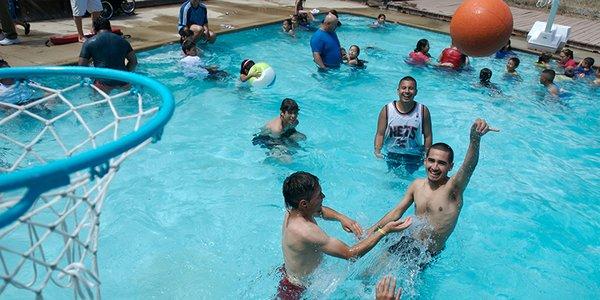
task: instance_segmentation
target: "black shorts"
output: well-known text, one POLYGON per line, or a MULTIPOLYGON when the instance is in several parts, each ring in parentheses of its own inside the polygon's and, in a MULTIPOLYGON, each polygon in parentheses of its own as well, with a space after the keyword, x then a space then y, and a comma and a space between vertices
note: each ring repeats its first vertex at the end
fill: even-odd
POLYGON ((402 167, 410 174, 411 174, 418 170, 423 163, 423 156, 419 155, 404 154, 392 153, 391 152, 386 155, 386 160, 388 167, 388 169, 393 170, 402 167))

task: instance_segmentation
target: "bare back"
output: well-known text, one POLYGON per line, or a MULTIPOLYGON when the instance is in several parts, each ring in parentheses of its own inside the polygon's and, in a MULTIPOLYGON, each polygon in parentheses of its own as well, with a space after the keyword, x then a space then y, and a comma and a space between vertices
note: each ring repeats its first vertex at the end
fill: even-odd
POLYGON ((287 212, 283 224, 282 232, 283 236, 282 243, 286 273, 289 280, 294 283, 305 286, 306 277, 312 273, 321 262, 323 254, 319 247, 312 240, 311 236, 320 235, 324 234, 315 221, 311 222, 300 216, 291 215, 287 212))

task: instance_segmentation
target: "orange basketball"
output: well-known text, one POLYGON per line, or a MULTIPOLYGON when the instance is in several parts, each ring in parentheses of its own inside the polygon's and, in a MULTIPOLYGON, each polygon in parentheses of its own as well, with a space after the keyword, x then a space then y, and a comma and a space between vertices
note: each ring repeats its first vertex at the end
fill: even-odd
POLYGON ((507 4, 500 0, 465 0, 458 8, 452 18, 450 25, 450 32, 452 39, 454 45, 458 47, 461 51, 470 56, 487 56, 493 54, 507 43, 513 30, 513 20, 511 12, 507 4))

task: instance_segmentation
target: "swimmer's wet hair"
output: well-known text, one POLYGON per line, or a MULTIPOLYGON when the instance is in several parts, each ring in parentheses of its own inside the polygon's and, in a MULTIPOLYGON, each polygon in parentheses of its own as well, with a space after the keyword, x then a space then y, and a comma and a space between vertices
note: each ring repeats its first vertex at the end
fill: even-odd
POLYGON ((189 51, 195 48, 196 47, 196 43, 190 39, 187 39, 183 41, 182 46, 182 51, 187 54, 187 51, 189 51))
POLYGON ((428 44, 429 46, 429 41, 426 39, 420 39, 417 43, 415 48, 414 51, 417 52, 421 52, 428 44))
POLYGON ((290 98, 285 98, 282 102, 280 107, 280 111, 283 112, 296 112, 296 114, 299 110, 299 107, 296 101, 290 98))
POLYGON ((549 63, 552 57, 551 54, 547 53, 542 53, 538 58, 538 63, 549 63))
POLYGON ((554 70, 550 69, 546 69, 542 71, 542 75, 547 78, 550 82, 553 82, 554 79, 556 74, 554 70))
POLYGON ((509 61, 513 61, 515 65, 515 69, 516 68, 520 65, 520 59, 517 57, 513 57, 509 58, 509 61))
POLYGON ((305 199, 306 201, 310 201, 316 191, 319 184, 319 178, 312 174, 307 172, 300 171, 292 174, 285 179, 283 183, 282 193, 283 193, 286 208, 290 208, 293 209, 298 208, 299 202, 300 200, 305 199))
POLYGON ((415 87, 416 90, 417 88, 417 83, 416 79, 411 76, 406 76, 404 77, 400 80, 398 84, 398 88, 400 88, 402 82, 405 81, 412 81, 414 83, 415 87))
POLYGON ((482 68, 480 72, 479 78, 481 82, 489 82, 492 76, 492 71, 488 68, 482 68))
POLYGON ((575 73, 573 69, 568 69, 564 71, 564 75, 567 77, 572 78, 575 76, 575 73))
POLYGON ((439 142, 434 144, 427 150, 426 157, 428 157, 431 149, 434 149, 443 151, 449 153, 449 159, 448 163, 452 164, 453 162, 454 156, 454 152, 453 150, 448 144, 439 142))
POLYGON ((386 15, 382 13, 383 14, 379 14, 377 17, 377 19, 381 18, 382 17, 386 18, 386 15))
POLYGON ((360 49, 359 46, 355 45, 351 45, 349 49, 353 48, 351 47, 356 47, 357 51, 357 57, 360 53, 360 49))
POLYGON ((93 28, 95 32, 97 32, 101 30, 105 30, 112 31, 110 21, 107 19, 102 17, 98 17, 97 19, 93 21, 93 28))
POLYGON ((595 61, 592 57, 587 57, 582 60, 587 63, 590 67, 594 65, 595 61))
POLYGON ((240 73, 241 74, 247 75, 251 67, 255 65, 254 61, 253 61, 249 59, 244 59, 241 64, 240 73))
POLYGON ((572 59, 574 58, 573 53, 573 51, 569 49, 564 49, 560 51, 565 54, 568 58, 572 59))

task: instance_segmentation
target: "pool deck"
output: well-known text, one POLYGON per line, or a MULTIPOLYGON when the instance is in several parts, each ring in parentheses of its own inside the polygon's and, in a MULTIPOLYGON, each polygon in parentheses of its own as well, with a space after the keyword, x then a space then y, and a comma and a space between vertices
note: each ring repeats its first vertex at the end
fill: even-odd
MULTIPOLYGON (((592 51, 600 51, 600 21, 561 15, 557 15, 553 23, 569 26, 571 27, 571 34, 566 45, 592 51)), ((456 10, 463 0, 409 0, 407 1, 388 1, 388 8, 404 11, 406 13, 410 13, 449 21, 456 10)), ((513 17, 513 33, 523 36, 526 36, 535 21, 547 21, 550 9, 540 10, 536 10, 513 7, 510 7, 513 17)))
MULTIPOLYGON (((0 47, 0 57, 6 59, 12 66, 41 65, 63 65, 76 63, 81 46, 79 43, 48 47, 44 44, 51 35, 75 33, 75 28, 72 19, 59 19, 46 21, 32 22, 30 36, 20 35, 22 43, 18 45, 0 47)), ((292 0, 211 0, 206 2, 209 12, 209 23, 212 30, 218 33, 223 33, 242 29, 267 23, 278 22, 289 16, 292 11, 292 0)), ((176 28, 179 4, 138 8, 134 16, 118 16, 111 21, 113 27, 119 27, 127 35, 132 36, 129 40, 136 51, 148 49, 179 40, 176 28)), ((449 22, 433 18, 425 18, 420 15, 408 14, 392 10, 380 10, 379 8, 367 7, 358 1, 326 0, 312 0, 306 5, 310 8, 318 8, 322 11, 335 8, 340 12, 351 13, 373 17, 382 12, 386 13, 388 20, 415 27, 427 29, 443 33, 449 33, 449 22)), ((522 50, 526 49, 526 42, 523 37, 515 36, 512 40, 513 47, 522 50)), ((578 58, 590 56, 600 62, 600 54, 576 49, 575 53, 578 58)), ((84 21, 84 32, 91 27, 91 20, 87 17, 84 21)), ((450 2, 459 0, 436 0, 436 2, 450 2)), ((17 32, 22 35, 22 28, 18 27, 17 32)), ((600 26, 594 30, 600 32, 600 26)))

